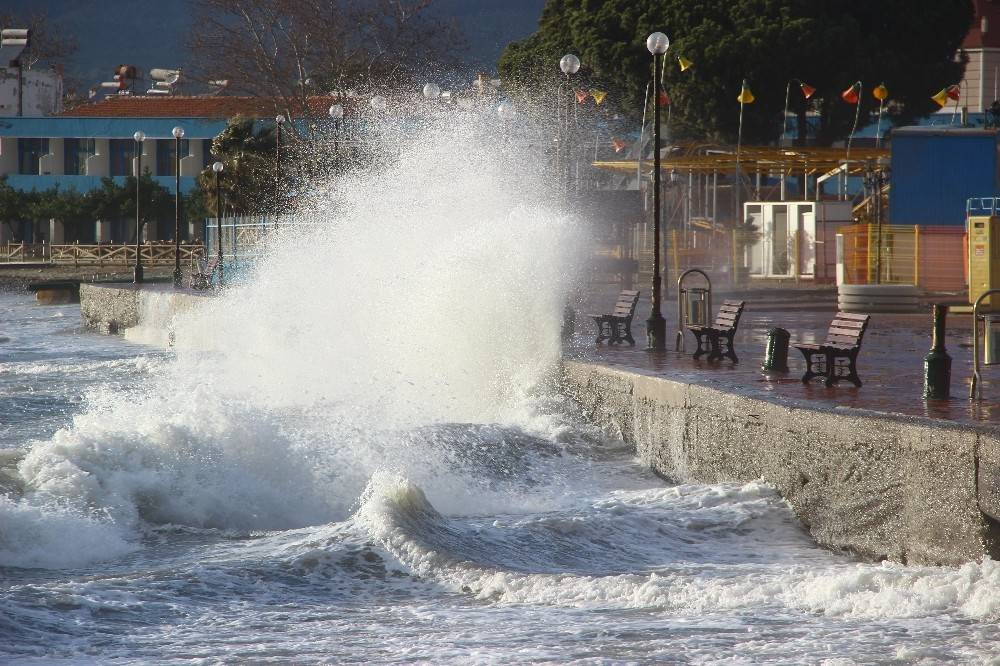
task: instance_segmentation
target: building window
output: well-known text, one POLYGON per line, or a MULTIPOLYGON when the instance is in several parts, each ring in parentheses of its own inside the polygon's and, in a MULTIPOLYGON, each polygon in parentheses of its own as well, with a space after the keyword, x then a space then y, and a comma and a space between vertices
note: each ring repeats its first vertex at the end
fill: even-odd
POLYGON ((127 176, 132 175, 132 160, 135 154, 135 141, 131 139, 109 139, 109 172, 111 176, 127 176))
POLYGON ((95 154, 95 139, 64 139, 64 173, 67 175, 86 175, 86 162, 89 157, 95 154))
MULTIPOLYGON (((158 139, 156 146, 157 163, 156 168, 156 176, 175 176, 175 139, 158 139)), ((189 147, 188 140, 182 139, 180 142, 180 155, 182 159, 189 155, 189 147)))
POLYGON ((22 175, 39 175, 39 162, 41 157, 49 152, 49 140, 46 138, 20 138, 18 141, 18 173, 22 175))

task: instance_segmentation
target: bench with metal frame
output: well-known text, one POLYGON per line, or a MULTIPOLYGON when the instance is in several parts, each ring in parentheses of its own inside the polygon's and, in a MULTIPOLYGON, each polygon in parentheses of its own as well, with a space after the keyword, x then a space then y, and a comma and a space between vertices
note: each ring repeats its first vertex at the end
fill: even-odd
POLYGON ((858 375, 856 362, 864 334, 870 322, 870 315, 839 312, 831 323, 826 339, 822 344, 800 344, 795 346, 803 355, 806 361, 807 369, 802 378, 802 383, 807 383, 816 376, 825 376, 825 386, 829 387, 842 380, 850 381, 857 387, 861 387, 862 383, 858 375))
POLYGON ((697 349, 694 354, 695 360, 708 353, 708 361, 728 358, 737 364, 738 358, 735 352, 733 341, 746 301, 725 300, 719 310, 714 323, 706 326, 687 326, 697 340, 697 349))
POLYGON ((219 265, 219 259, 216 255, 209 259, 199 258, 190 276, 190 288, 197 290, 205 290, 210 288, 212 279, 219 265))
POLYGON ((598 330, 596 344, 600 345, 603 340, 607 339, 609 345, 624 342, 634 346, 635 342, 630 330, 632 321, 638 301, 640 292, 636 290, 622 290, 612 312, 608 314, 593 314, 589 315, 596 323, 598 330))

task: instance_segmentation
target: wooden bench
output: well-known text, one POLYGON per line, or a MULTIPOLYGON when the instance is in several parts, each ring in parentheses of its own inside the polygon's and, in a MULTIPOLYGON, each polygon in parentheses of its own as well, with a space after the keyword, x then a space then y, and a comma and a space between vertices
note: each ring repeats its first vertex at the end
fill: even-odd
POLYGON ((737 330, 740 318, 745 305, 745 301, 725 300, 717 315, 714 324, 707 326, 687 326, 696 338, 698 347, 694 354, 695 360, 707 353, 709 361, 718 360, 728 357, 735 363, 739 362, 734 350, 733 338, 737 330), (725 351, 721 350, 725 344, 725 351))
POLYGON ((640 292, 636 290, 623 290, 619 296, 612 313, 599 315, 593 314, 589 315, 595 322, 598 328, 596 341, 598 345, 607 338, 609 345, 624 341, 634 346, 635 342, 630 330, 631 325, 640 292))
POLYGON ((208 260, 199 259, 190 276, 190 288, 197 290, 205 290, 210 287, 212 278, 218 267, 219 261, 218 257, 215 256, 208 260))
POLYGON ((843 379, 850 381, 860 388, 862 383, 857 373, 856 362, 864 333, 870 321, 870 315, 839 312, 831 323, 826 339, 822 344, 807 344, 795 345, 802 353, 806 360, 807 368, 802 380, 804 384, 817 376, 825 376, 825 383, 828 387, 843 379))

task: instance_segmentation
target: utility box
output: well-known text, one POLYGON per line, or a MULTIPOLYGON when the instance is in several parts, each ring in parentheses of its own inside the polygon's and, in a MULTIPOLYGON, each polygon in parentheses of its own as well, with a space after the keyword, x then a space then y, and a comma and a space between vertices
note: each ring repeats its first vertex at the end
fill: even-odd
MULTIPOLYGON (((969 302, 973 303, 984 292, 993 289, 1000 289, 1000 216, 970 216, 968 220, 969 292, 969 302)), ((989 298, 984 301, 984 305, 992 305, 989 298)))

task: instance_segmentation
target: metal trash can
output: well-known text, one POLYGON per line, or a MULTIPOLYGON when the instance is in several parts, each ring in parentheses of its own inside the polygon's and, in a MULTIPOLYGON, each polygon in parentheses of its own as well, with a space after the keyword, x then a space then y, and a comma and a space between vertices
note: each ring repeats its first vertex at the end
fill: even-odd
POLYGON ((708 301, 710 293, 710 289, 706 288, 695 287, 685 289, 686 295, 685 303, 686 309, 685 325, 692 326, 704 326, 708 325, 708 301))
POLYGON ((984 348, 983 365, 995 365, 1000 364, 1000 315, 992 314, 984 315, 984 348))
POLYGON ((778 327, 769 329, 768 334, 764 362, 761 369, 766 372, 788 372, 788 355, 790 339, 790 333, 786 330, 778 327))

